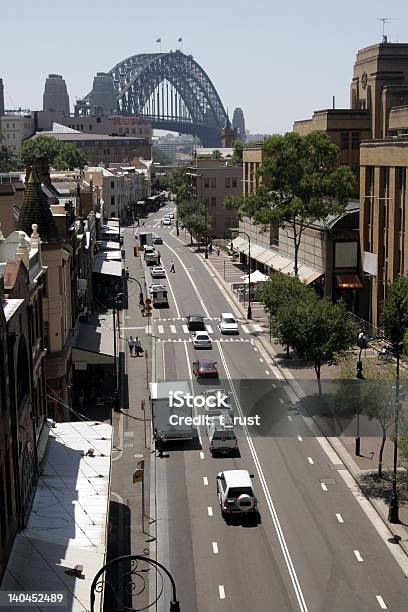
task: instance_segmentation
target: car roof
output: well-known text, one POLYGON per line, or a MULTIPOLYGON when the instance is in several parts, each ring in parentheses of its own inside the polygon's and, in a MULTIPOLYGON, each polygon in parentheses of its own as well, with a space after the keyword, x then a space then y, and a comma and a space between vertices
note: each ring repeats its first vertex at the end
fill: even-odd
POLYGON ((191 314, 186 317, 189 319, 203 319, 202 315, 195 314, 191 314))
POLYGON ((196 336, 203 335, 208 336, 208 332, 201 330, 200 331, 196 331, 195 334, 196 336))
POLYGON ((221 313, 221 317, 223 318, 227 318, 228 317, 233 318, 235 319, 234 315, 232 313, 224 312, 225 313, 221 313))
POLYGON ((223 473, 227 486, 232 487, 252 487, 252 482, 248 470, 227 470, 223 472, 223 473))
POLYGON ((216 363, 214 359, 199 359, 198 362, 200 364, 210 364, 214 365, 216 363))

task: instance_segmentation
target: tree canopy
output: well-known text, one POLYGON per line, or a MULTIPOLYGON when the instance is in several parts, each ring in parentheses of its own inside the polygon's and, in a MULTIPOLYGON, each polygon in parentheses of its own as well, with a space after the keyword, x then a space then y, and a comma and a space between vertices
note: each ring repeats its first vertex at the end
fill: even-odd
POLYGON ((200 237, 210 231, 211 227, 211 218, 206 212, 206 207, 202 202, 194 200, 192 201, 184 200, 177 206, 177 214, 179 218, 192 236, 200 237))
POLYGON ((387 297, 382 306, 380 325, 384 332, 387 339, 399 350, 400 350, 408 329, 408 277, 401 277, 392 284, 387 297))
POLYGON ((328 215, 343 212, 349 199, 354 193, 355 179, 349 167, 340 165, 339 150, 326 134, 321 132, 313 132, 303 137, 296 133, 270 136, 262 142, 263 163, 258 172, 262 182, 257 191, 246 196, 230 197, 225 200, 225 207, 237 210, 239 217, 249 216, 255 224, 266 225, 271 223, 279 226, 287 231, 294 244, 294 272, 298 274, 298 255, 301 239, 305 230, 317 221, 325 219, 328 215))
POLYGON ((58 170, 66 170, 83 169, 87 162, 87 158, 84 152, 80 150, 77 146, 72 143, 59 140, 50 136, 43 135, 36 138, 30 139, 23 142, 21 152, 21 158, 26 167, 35 158, 42 155, 46 155, 49 159, 51 166, 58 170))
POLYGON ((11 148, 6 145, 2 144, 0 147, 0 172, 10 172, 19 169, 19 165, 18 160, 14 154, 11 148))

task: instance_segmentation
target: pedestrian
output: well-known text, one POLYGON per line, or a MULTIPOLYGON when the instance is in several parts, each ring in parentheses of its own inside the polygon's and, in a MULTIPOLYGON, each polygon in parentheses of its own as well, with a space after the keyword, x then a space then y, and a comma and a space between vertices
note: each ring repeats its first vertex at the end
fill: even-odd
POLYGON ((161 220, 161 227, 163 227, 163 220, 161 220))
POLYGON ((158 253, 158 263, 160 266, 161 260, 161 256, 160 251, 156 252, 158 253))
POLYGON ((132 336, 130 336, 128 340, 129 353, 131 357, 133 354, 134 344, 134 340, 132 336))
POLYGON ((144 227, 145 226, 145 222, 143 221, 142 223, 142 227, 144 227))
POLYGON ((174 262, 172 259, 171 261, 170 264, 171 262, 170 272, 176 273, 175 272, 175 267, 174 262))
POLYGON ((231 240, 230 245, 230 251, 233 251, 233 243, 231 240))
POLYGON ((136 336, 135 340, 134 341, 134 346, 136 357, 139 357, 139 353, 140 354, 142 349, 140 339, 136 336))
POLYGON ((212 242, 210 242, 209 248, 209 252, 211 255, 213 247, 212 246, 212 242))
POLYGON ((220 247, 218 247, 217 250, 217 256, 221 255, 220 254, 220 247))

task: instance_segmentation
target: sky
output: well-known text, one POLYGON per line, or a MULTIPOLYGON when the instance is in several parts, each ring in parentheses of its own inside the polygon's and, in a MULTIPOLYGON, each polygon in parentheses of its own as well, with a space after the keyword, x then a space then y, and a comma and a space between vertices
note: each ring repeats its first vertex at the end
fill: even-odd
POLYGON ((15 3, 6 2, 0 8, 0 76, 4 80, 6 108, 21 108, 41 109, 44 83, 48 73, 62 74, 67 84, 71 105, 90 91, 96 71, 108 71, 117 63, 134 54, 160 51, 155 39, 162 38, 162 51, 176 50, 178 37, 183 37, 182 51, 192 55, 210 77, 230 115, 237 105, 243 108, 247 128, 253 133, 279 133, 291 130, 294 121, 311 117, 314 110, 331 108, 334 95, 337 108, 347 108, 349 104, 349 88, 357 49, 382 41, 382 25, 377 19, 385 17, 391 19, 385 29, 391 42, 408 42, 408 1, 391 0, 387 3, 374 0, 345 0, 341 2, 290 0, 206 0, 200 3, 183 0, 157 0, 143 3, 136 0, 72 0, 65 2, 58 0, 21 0, 15 3))

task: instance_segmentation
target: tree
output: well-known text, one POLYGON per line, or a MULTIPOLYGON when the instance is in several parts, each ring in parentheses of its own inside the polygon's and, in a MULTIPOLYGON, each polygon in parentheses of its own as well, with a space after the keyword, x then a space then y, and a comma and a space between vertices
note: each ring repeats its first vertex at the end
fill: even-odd
POLYGON ((244 143, 240 140, 238 139, 234 141, 233 146, 233 153, 228 165, 237 166, 241 166, 243 163, 243 153, 244 143))
POLYGON ((405 336, 408 329, 408 277, 401 277, 392 284, 387 297, 382 306, 382 310, 380 320, 380 325, 384 332, 387 339, 395 348, 399 352, 404 341, 405 336))
POLYGON ((310 290, 306 300, 293 299, 283 307, 279 309, 277 319, 274 325, 276 336, 285 344, 289 344, 298 354, 301 358, 311 362, 314 368, 319 385, 319 395, 321 391, 320 382, 321 366, 325 363, 332 365, 354 344, 358 335, 357 327, 348 316, 345 306, 342 302, 332 303, 328 298, 320 298, 310 290))
POLYGON ((280 273, 274 273, 266 282, 262 283, 261 292, 261 300, 268 315, 273 318, 277 317, 281 308, 285 308, 288 303, 301 301, 305 302, 313 291, 306 286, 296 277, 280 273))
POLYGON ((211 155, 211 158, 217 160, 222 158, 222 156, 221 152, 217 149, 213 150, 213 151, 211 155))
POLYGON ((354 177, 349 167, 339 165, 339 149, 324 132, 313 132, 303 137, 295 133, 270 136, 263 141, 263 155, 264 161, 258 172, 263 181, 255 193, 234 198, 228 198, 225 204, 226 208, 238 210, 239 217, 246 216, 250 217, 254 223, 260 225, 277 224, 288 232, 293 242, 294 250, 294 274, 298 275, 298 255, 300 244, 304 231, 317 221, 325 219, 328 215, 343 212, 348 201, 354 192, 354 177))
POLYGON ((18 161, 11 148, 6 145, 2 144, 0 147, 0 172, 9 172, 17 170, 19 166, 18 161))
POLYGON ((83 169, 87 162, 87 157, 81 150, 72 143, 61 141, 55 138, 44 135, 24 141, 22 145, 21 156, 23 163, 27 166, 37 157, 45 155, 48 157, 51 166, 59 170, 66 170, 83 169))
POLYGON ((191 245, 192 243, 193 236, 200 237, 211 229, 211 220, 206 213, 206 207, 202 202, 194 200, 183 200, 178 206, 178 217, 189 232, 191 237, 191 245))

